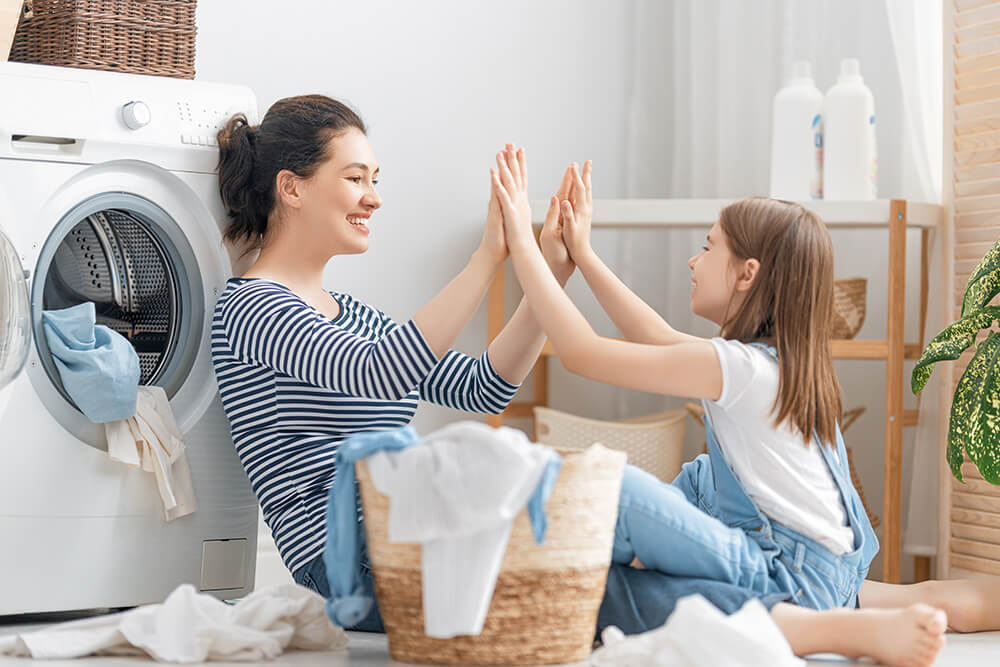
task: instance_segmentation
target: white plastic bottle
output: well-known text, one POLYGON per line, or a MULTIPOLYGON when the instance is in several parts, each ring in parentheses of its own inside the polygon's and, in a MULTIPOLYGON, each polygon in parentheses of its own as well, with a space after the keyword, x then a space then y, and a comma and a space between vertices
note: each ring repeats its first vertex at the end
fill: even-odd
POLYGON ((802 200, 822 198, 823 142, 823 123, 822 118, 823 96, 811 77, 809 61, 798 61, 793 64, 792 77, 785 86, 778 91, 774 98, 771 148, 770 197, 789 200, 802 200))
POLYGON ((841 70, 837 84, 830 88, 825 97, 823 113, 824 119, 824 198, 834 200, 868 200, 877 198, 877 155, 873 93, 864 84, 857 59, 844 59, 841 63, 841 70))

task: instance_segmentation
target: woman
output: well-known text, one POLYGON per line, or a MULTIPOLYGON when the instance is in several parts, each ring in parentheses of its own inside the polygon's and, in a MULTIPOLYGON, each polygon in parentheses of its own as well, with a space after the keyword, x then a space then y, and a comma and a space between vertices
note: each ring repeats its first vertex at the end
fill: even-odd
MULTIPOLYGON (((403 426, 411 420, 420 399, 467 411, 498 413, 504 409, 542 350, 544 335, 524 302, 519 306, 504 329, 477 360, 449 349, 476 310, 507 253, 498 203, 491 199, 483 239, 463 270, 406 324, 396 324, 382 312, 346 294, 325 291, 322 284, 323 269, 333 256, 366 252, 373 215, 382 204, 376 188, 379 169, 359 116, 341 103, 318 94, 278 100, 268 111, 259 127, 251 127, 243 115, 234 116, 218 133, 220 191, 230 219, 225 238, 260 248, 255 262, 243 276, 231 279, 217 302, 212 333, 212 353, 222 399, 237 449, 282 557, 296 582, 328 594, 322 559, 326 495, 335 474, 332 463, 337 444, 354 433, 403 426)), ((564 284, 574 269, 564 253, 549 266, 564 284)), ((365 627, 378 628, 381 622, 374 616, 365 627)), ((568 176, 559 197, 566 197, 568 176)))

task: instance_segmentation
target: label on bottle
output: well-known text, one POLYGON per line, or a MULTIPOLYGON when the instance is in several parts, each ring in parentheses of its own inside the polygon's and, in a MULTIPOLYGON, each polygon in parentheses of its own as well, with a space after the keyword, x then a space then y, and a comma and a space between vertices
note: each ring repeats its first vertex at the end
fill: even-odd
POLYGON ((814 162, 810 184, 810 194, 813 199, 823 199, 823 132, 824 126, 821 114, 816 114, 812 122, 812 132, 814 155, 814 162))
POLYGON ((870 142, 872 154, 871 171, 870 175, 871 183, 871 191, 873 199, 877 198, 877 188, 878 166, 877 150, 875 124, 875 115, 870 115, 869 122, 870 142))

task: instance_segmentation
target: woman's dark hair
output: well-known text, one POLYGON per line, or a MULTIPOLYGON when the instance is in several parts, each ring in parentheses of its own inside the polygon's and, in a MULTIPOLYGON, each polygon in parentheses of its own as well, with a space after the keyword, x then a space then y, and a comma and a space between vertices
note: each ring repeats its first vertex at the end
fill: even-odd
POLYGON ((275 205, 276 174, 286 169, 303 178, 311 177, 322 162, 329 158, 328 148, 330 140, 354 128, 366 134, 366 128, 359 115, 342 103, 322 95, 304 95, 277 100, 268 110, 259 126, 251 126, 243 113, 237 114, 228 120, 217 135, 220 152, 218 168, 220 195, 230 220, 224 235, 228 241, 255 241, 259 244, 267 230, 268 218, 275 205))

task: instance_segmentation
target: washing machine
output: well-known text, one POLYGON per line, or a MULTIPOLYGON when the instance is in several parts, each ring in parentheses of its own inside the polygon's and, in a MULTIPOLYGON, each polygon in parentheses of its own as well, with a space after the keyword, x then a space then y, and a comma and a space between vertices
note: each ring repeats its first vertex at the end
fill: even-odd
POLYGON ((258 511, 255 498, 235 452, 219 398, 210 358, 209 335, 214 304, 232 270, 232 253, 222 242, 224 215, 218 193, 216 131, 231 114, 244 112, 256 123, 256 97, 243 86, 0 62, 0 233, 6 239, 0 243, 0 381, 8 381, 0 390, 0 615, 132 606, 159 601, 184 582, 228 600, 250 593, 254 579, 258 511), (109 460, 103 426, 88 421, 64 390, 41 329, 41 312, 94 301, 99 322, 126 336, 139 354, 142 383, 164 387, 184 438, 198 505, 196 513, 165 522, 153 475, 109 460))

